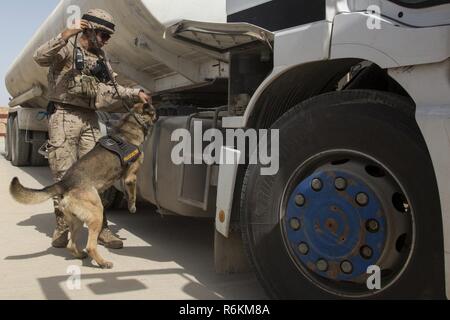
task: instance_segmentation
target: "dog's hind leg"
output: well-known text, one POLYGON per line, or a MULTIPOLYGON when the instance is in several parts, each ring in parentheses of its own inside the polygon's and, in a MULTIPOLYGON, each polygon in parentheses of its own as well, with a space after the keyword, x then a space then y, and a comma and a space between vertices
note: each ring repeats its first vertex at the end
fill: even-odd
MULTIPOLYGON (((99 266, 104 269, 109 269, 113 268, 113 263, 108 261, 104 260, 99 253, 97 248, 98 238, 102 228, 103 220, 102 216, 100 219, 96 219, 88 222, 88 226, 89 232, 88 242, 86 250, 91 258, 96 261, 99 266)), ((102 215, 102 211, 100 211, 99 214, 102 215)))
POLYGON ((70 238, 69 244, 68 247, 69 250, 76 259, 83 259, 87 258, 87 254, 81 249, 77 246, 77 240, 81 230, 83 226, 83 222, 76 217, 74 215, 70 220, 69 224, 70 238))
POLYGON ((83 221, 76 215, 76 211, 80 211, 83 209, 79 205, 79 199, 76 197, 77 193, 73 192, 68 194, 59 201, 59 207, 62 212, 64 212, 64 221, 68 224, 70 235, 69 243, 67 248, 76 259, 83 259, 87 257, 86 253, 81 249, 77 247, 77 241, 80 229, 83 227, 83 221))
POLYGON ((95 201, 93 204, 92 209, 86 223, 88 227, 89 231, 88 242, 87 247, 87 251, 90 257, 95 260, 100 267, 104 269, 109 269, 113 268, 113 263, 108 261, 104 260, 99 253, 97 248, 98 246, 98 238, 101 231, 103 227, 103 214, 104 208, 100 196, 95 188, 91 196, 95 197, 95 201))
POLYGON ((71 191, 65 200, 68 203, 67 208, 71 212, 81 221, 87 224, 89 232, 88 242, 86 250, 89 256, 102 268, 112 269, 113 264, 102 258, 97 249, 97 243, 99 235, 102 229, 103 221, 103 210, 104 210, 101 199, 96 189, 92 187, 86 190, 77 189, 71 191))

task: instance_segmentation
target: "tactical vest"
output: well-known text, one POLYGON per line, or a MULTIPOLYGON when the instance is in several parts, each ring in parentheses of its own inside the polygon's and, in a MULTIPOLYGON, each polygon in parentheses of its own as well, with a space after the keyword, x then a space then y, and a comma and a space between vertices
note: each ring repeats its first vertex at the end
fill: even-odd
POLYGON ((57 103, 95 110, 97 84, 94 78, 91 74, 91 70, 95 67, 99 58, 98 56, 83 49, 78 42, 69 41, 67 45, 61 50, 66 58, 62 61, 56 60, 50 67, 48 78, 49 86, 49 100, 57 103), (80 46, 84 61, 83 70, 78 70, 74 67, 75 63, 74 58, 74 50, 80 46))
POLYGON ((100 58, 98 56, 84 49, 77 42, 73 49, 74 51, 73 55, 75 59, 73 63, 72 77, 69 81, 67 91, 70 95, 89 99, 91 106, 95 101, 97 96, 98 84, 102 82, 106 83, 108 80, 106 74, 106 69, 107 67, 105 63, 101 63, 102 69, 99 65, 100 58))

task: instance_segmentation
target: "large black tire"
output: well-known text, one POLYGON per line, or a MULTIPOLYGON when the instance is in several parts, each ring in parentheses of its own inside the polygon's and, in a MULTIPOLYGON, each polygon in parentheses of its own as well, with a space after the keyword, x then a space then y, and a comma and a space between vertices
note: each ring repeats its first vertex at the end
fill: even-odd
MULTIPOLYGON (((276 176, 260 176, 261 165, 250 165, 244 179, 241 206, 241 223, 244 245, 256 272, 266 291, 272 298, 293 299, 333 299, 348 298, 352 299, 431 298, 445 298, 445 279, 442 219, 437 184, 431 160, 425 143, 414 117, 414 106, 409 99, 388 93, 362 90, 331 93, 316 97, 295 107, 275 123, 271 129, 280 129, 280 170, 276 176), (295 198, 299 189, 294 189, 297 182, 299 187, 316 174, 315 167, 324 168, 341 165, 349 159, 337 157, 334 163, 326 163, 324 156, 337 154, 344 151, 349 155, 370 159, 388 169, 387 173, 374 170, 365 180, 376 183, 385 179, 401 187, 408 202, 403 201, 405 214, 400 218, 411 222, 411 235, 404 233, 410 242, 387 238, 382 254, 405 258, 395 260, 395 267, 383 276, 382 290, 373 291, 363 287, 362 283, 355 285, 336 280, 337 275, 320 274, 321 268, 327 270, 322 261, 320 265, 302 264, 302 259, 318 247, 290 242, 290 237, 318 220, 313 211, 310 216, 304 215, 300 221, 287 220, 289 210, 309 210, 309 199, 295 198), (298 200, 296 207, 289 203, 292 199, 298 200), (315 162, 310 159, 323 159, 324 163, 315 162), (390 180, 385 177, 396 177, 390 180)), ((393 208, 384 212, 388 221, 394 216, 399 220, 398 211, 393 208)), ((395 201, 382 192, 376 193, 376 199, 388 199, 394 207, 395 201)), ((357 225, 358 232, 367 232, 367 225, 357 225)), ((389 226, 384 231, 394 232, 395 226, 389 226)), ((352 205, 357 206, 355 198, 349 198, 352 205)), ((318 202, 318 208, 328 199, 318 202)), ((313 225, 319 229, 326 230, 320 225, 313 225)), ((306 188, 314 189, 312 182, 306 188)), ((343 165, 350 167, 351 161, 343 165)), ((339 188, 335 184, 329 188, 339 188)))
POLYGON ((16 116, 12 122, 12 127, 11 152, 12 162, 13 166, 20 167, 27 166, 29 165, 29 161, 31 146, 30 144, 26 142, 26 134, 27 134, 25 130, 20 130, 18 123, 18 117, 16 116))
POLYGON ((47 133, 45 132, 34 131, 32 134, 33 136, 33 142, 31 146, 31 153, 30 158, 31 166, 35 167, 39 167, 48 166, 48 160, 40 154, 39 155, 39 150, 42 146, 47 140, 47 133))
POLYGON ((7 120, 6 132, 5 141, 5 158, 7 161, 11 161, 12 159, 11 142, 12 144, 12 128, 13 116, 9 116, 7 120))

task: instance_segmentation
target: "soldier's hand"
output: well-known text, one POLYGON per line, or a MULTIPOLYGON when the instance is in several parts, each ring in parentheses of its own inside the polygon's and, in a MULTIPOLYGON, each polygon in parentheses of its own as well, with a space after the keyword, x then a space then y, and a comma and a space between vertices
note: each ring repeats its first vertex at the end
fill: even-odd
POLYGON ((152 100, 151 97, 146 93, 143 91, 142 90, 139 94, 139 97, 143 103, 148 103, 150 102, 151 104, 152 100))
POLYGON ((85 30, 90 28, 90 26, 88 22, 84 20, 81 20, 80 23, 80 28, 69 28, 65 30, 62 34, 63 39, 66 41, 67 41, 74 36, 84 31, 85 30))
POLYGON ((91 26, 88 21, 84 20, 81 20, 80 23, 81 31, 83 31, 87 29, 90 29, 91 27, 91 26))

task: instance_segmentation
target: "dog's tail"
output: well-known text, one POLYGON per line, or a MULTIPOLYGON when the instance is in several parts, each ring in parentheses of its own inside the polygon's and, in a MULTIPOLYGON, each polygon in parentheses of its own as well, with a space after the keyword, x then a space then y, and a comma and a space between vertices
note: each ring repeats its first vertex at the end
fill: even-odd
POLYGON ((18 202, 22 204, 30 204, 28 205, 38 204, 42 203, 58 195, 62 195, 64 192, 63 188, 59 184, 55 184, 41 190, 35 190, 26 188, 20 183, 17 177, 12 180, 10 187, 10 193, 13 198, 18 202))

